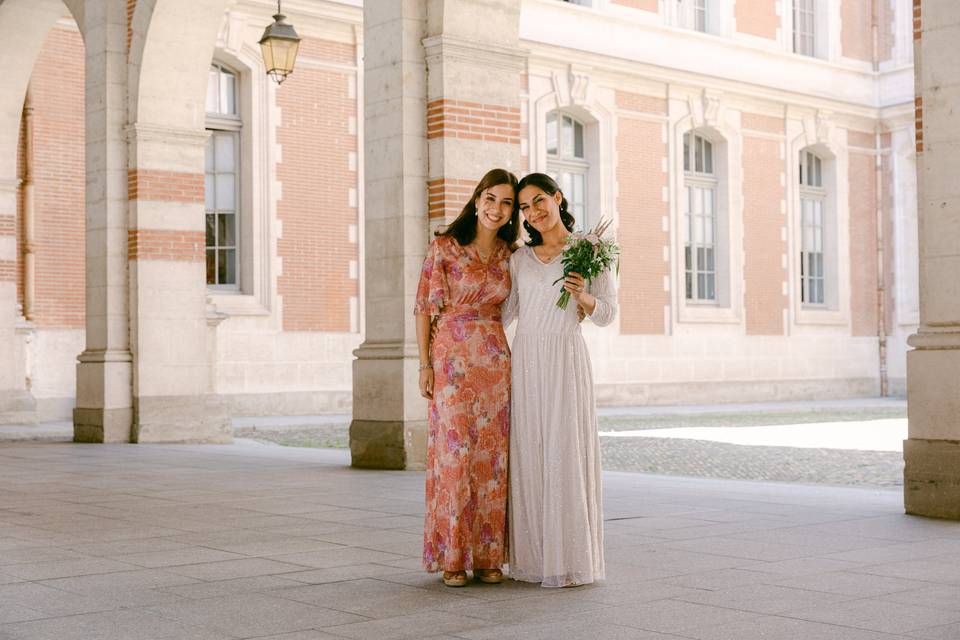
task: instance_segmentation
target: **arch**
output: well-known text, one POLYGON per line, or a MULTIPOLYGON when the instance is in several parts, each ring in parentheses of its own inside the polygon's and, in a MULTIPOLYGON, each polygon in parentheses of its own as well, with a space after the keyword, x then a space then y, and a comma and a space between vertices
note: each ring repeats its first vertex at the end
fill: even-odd
POLYGON ((172 129, 203 131, 205 118, 204 101, 208 69, 227 7, 235 0, 139 0, 131 20, 128 121, 132 123, 152 125, 172 129))
POLYGON ((67 6, 60 0, 6 0, 0 4, 0 66, 4 71, 0 84, 0 183, 13 182, 16 174, 17 147, 24 100, 36 60, 51 29, 68 9, 76 19, 76 14, 69 5, 79 6, 78 0, 71 0, 67 6))

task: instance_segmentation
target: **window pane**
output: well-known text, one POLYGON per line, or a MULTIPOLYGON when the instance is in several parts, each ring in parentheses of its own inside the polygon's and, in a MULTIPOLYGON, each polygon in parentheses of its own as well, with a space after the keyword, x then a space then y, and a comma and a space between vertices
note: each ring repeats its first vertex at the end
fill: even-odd
POLYGON ((712 144, 708 141, 704 140, 704 146, 705 160, 704 164, 705 168, 705 173, 711 174, 713 173, 712 158, 712 144))
POLYGON ((698 272, 696 277, 697 287, 698 299, 703 299, 703 295, 707 288, 705 280, 705 276, 702 272, 698 272))
POLYGON ((685 264, 685 271, 691 271, 695 268, 692 262, 692 250, 689 244, 684 248, 685 264))
POLYGON ((216 209, 219 211, 233 211, 236 209, 235 204, 235 175, 228 173, 216 174, 216 209))
POLYGON ((224 70, 221 74, 221 92, 220 103, 221 113, 234 115, 237 113, 235 100, 236 92, 236 78, 234 74, 224 70))
POLYGON ((219 214, 218 218, 217 239, 219 247, 236 247, 235 221, 235 215, 231 214, 219 214))
POLYGON ((572 119, 568 116, 563 116, 562 121, 562 134, 561 147, 560 151, 562 156, 569 156, 574 148, 574 129, 572 119))
POLYGON ((695 171, 699 173, 703 171, 703 139, 698 136, 694 136, 695 144, 695 171))
POLYGON ((705 275, 706 285, 706 289, 704 299, 712 300, 716 300, 716 291, 715 285, 716 277, 714 273, 710 273, 705 275))
POLYGON ((689 271, 685 275, 686 299, 693 299, 693 280, 692 275, 689 271))
POLYGON ((215 247, 216 231, 216 216, 213 214, 206 214, 206 247, 215 247))
POLYGON ((821 160, 818 156, 815 159, 815 170, 814 185, 818 187, 822 186, 821 164, 821 160))
POLYGON ((217 113, 219 107, 218 103, 219 89, 218 78, 219 80, 219 69, 213 65, 208 72, 208 81, 206 99, 205 110, 210 113, 217 113))
POLYGON ((715 252, 713 248, 708 248, 704 250, 705 252, 705 263, 704 268, 708 271, 715 271, 715 252))
POLYGON ((206 251, 206 281, 208 285, 216 284, 216 252, 213 248, 206 251))
POLYGON ((232 249, 218 251, 217 270, 218 284, 236 284, 235 261, 236 252, 232 249))
POLYGON ((211 172, 210 173, 205 174, 205 204, 206 210, 210 211, 214 210, 215 195, 214 176, 211 172))
POLYGON ((684 171, 690 171, 690 134, 686 133, 683 137, 683 153, 684 171))
POLYGON ((217 172, 234 172, 236 167, 235 140, 235 135, 228 133, 215 134, 215 164, 217 172))
POLYGON ((558 153, 557 144, 557 120, 556 113, 553 112, 547 115, 546 128, 546 150, 548 154, 555 155, 558 153))
POLYGON ((207 139, 205 143, 205 171, 209 172, 214 170, 214 158, 213 156, 214 144, 213 140, 214 134, 212 134, 207 139))
POLYGON ((582 124, 576 121, 574 128, 574 156, 578 158, 584 158, 584 151, 583 128, 582 124))

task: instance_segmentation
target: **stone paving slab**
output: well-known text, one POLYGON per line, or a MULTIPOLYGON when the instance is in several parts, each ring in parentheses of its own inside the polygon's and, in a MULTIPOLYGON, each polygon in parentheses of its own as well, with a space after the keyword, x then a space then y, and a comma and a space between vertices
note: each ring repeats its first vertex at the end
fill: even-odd
POLYGON ((960 637, 960 523, 904 516, 900 491, 660 476, 610 471, 604 475, 608 574, 606 582, 574 589, 552 590, 515 582, 450 589, 420 570, 418 538, 423 512, 423 473, 350 470, 346 451, 260 446, 77 445, 69 443, 9 443, 0 446, 0 637, 5 640, 217 640, 270 637, 276 640, 545 638, 672 640, 955 640, 960 637))

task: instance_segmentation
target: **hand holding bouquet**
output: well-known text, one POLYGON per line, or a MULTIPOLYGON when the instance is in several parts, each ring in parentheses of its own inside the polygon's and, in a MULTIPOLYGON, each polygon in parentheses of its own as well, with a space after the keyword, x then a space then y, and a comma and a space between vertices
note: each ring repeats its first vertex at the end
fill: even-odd
MULTIPOLYGON (((562 253, 563 277, 556 280, 554 284, 561 282, 572 272, 581 275, 588 284, 615 263, 619 269, 619 247, 615 241, 603 237, 611 222, 601 220, 595 228, 585 233, 573 233, 568 239, 566 247, 562 253)), ((571 296, 569 291, 563 290, 557 302, 557 308, 566 309, 571 296)))

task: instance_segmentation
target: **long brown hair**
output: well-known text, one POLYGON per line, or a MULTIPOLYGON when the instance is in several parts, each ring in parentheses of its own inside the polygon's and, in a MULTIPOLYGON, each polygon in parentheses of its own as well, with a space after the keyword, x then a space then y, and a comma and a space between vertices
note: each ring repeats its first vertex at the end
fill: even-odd
MULTIPOLYGON (((568 203, 556 181, 547 174, 539 173, 531 173, 524 177, 518 184, 517 193, 527 186, 535 186, 551 197, 560 191, 561 195, 561 201, 559 205, 561 221, 566 229, 572 232, 575 226, 575 218, 568 210, 568 203)), ((525 244, 529 246, 537 246, 542 244, 543 240, 541 234, 525 220, 523 226, 531 239, 525 244)))
POLYGON ((457 218, 447 226, 445 230, 436 232, 437 236, 452 236, 462 247, 470 244, 475 238, 477 233, 476 200, 485 190, 497 185, 506 184, 510 185, 514 192, 514 201, 510 221, 498 229, 497 236, 503 240, 512 248, 516 243, 520 235, 519 216, 519 211, 516 199, 518 181, 514 174, 504 169, 497 168, 489 171, 485 174, 475 188, 473 194, 464 206, 457 218))

